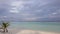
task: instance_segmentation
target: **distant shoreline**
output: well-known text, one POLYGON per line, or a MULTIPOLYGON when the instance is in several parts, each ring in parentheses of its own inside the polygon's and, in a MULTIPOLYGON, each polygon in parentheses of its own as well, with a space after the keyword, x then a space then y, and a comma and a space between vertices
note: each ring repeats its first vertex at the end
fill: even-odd
POLYGON ((60 21, 9 21, 12 22, 60 22, 60 21))

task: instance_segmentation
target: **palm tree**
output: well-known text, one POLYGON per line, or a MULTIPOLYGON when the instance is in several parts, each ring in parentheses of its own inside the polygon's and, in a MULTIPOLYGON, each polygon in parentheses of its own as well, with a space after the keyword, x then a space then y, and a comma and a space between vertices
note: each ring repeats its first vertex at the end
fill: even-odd
POLYGON ((8 28, 9 24, 8 22, 3 22, 2 24, 3 32, 8 32, 7 26, 8 28))

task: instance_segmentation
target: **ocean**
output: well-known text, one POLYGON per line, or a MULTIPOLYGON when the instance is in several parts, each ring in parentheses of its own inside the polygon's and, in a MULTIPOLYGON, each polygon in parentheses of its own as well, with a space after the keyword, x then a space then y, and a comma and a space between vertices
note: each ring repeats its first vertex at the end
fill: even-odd
POLYGON ((9 28, 13 28, 20 29, 24 29, 37 30, 43 31, 54 32, 60 32, 60 22, 12 22, 11 21, 10 26, 9 28))

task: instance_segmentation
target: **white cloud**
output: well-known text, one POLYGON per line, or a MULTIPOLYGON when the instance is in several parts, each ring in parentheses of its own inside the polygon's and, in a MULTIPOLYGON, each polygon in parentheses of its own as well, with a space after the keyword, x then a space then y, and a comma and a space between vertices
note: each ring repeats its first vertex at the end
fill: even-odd
POLYGON ((19 13, 19 11, 15 10, 10 10, 11 13, 19 13))
POLYGON ((58 13, 55 12, 48 15, 49 18, 54 18, 59 17, 55 15, 58 13))
POLYGON ((5 18, 7 18, 7 16, 2 16, 5 18))
POLYGON ((52 13, 52 15, 56 15, 58 13, 52 13))
POLYGON ((18 8, 11 8, 10 12, 13 13, 18 13, 20 12, 16 9, 18 8))
POLYGON ((11 8, 12 10, 16 10, 18 8, 11 8))
POLYGON ((23 13, 19 15, 26 16, 34 16, 35 14, 23 13))
POLYGON ((15 7, 22 5, 23 2, 21 1, 14 1, 16 2, 12 2, 11 6, 17 6, 15 7))
POLYGON ((0 16, 0 18, 7 18, 7 16, 0 16))
POLYGON ((5 16, 0 16, 0 20, 6 20, 4 19, 9 17, 5 16))
POLYGON ((55 12, 53 13, 47 15, 49 16, 54 16, 58 13, 55 12))
POLYGON ((10 12, 13 13, 19 13, 18 9, 22 4, 24 2, 20 1, 15 1, 11 3, 12 8, 11 8, 10 12))

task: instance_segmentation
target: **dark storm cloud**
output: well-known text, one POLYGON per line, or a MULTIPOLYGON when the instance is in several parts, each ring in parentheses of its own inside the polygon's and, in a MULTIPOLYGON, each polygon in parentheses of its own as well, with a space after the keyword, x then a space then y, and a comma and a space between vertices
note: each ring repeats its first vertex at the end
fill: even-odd
MULTIPOLYGON (((60 0, 0 0, 1 1, 0 4, 0 17, 4 17, 4 18, 15 21, 15 20, 18 21, 60 21, 60 0)), ((2 18, 0 18, 0 19, 1 19, 2 18)))

